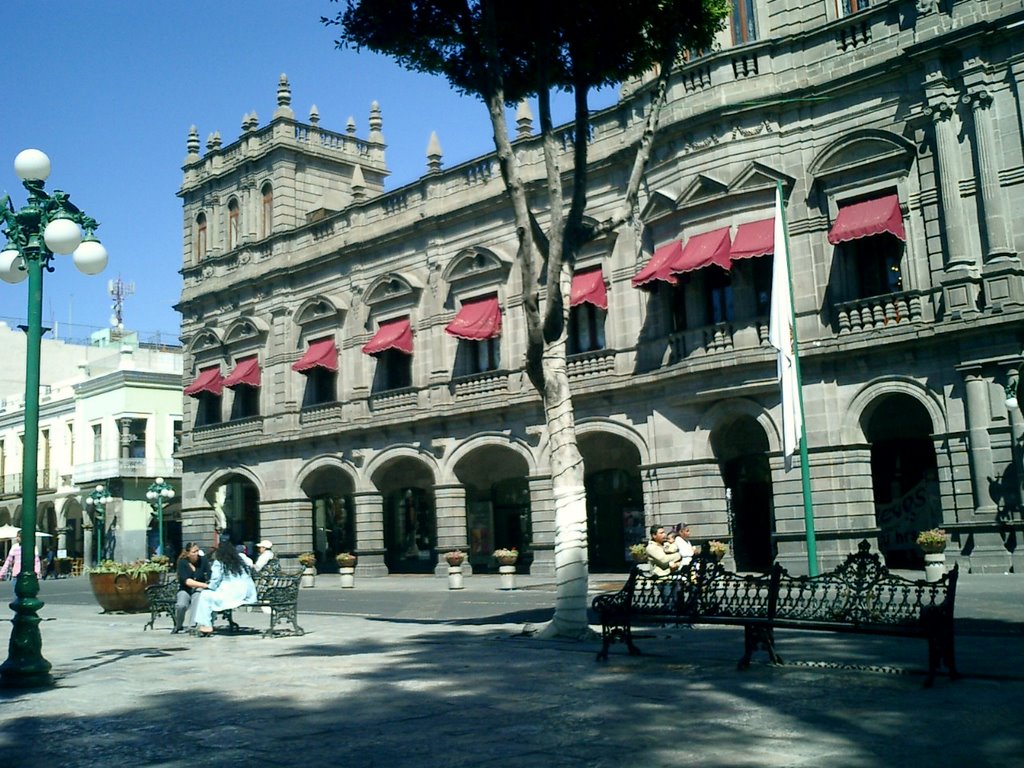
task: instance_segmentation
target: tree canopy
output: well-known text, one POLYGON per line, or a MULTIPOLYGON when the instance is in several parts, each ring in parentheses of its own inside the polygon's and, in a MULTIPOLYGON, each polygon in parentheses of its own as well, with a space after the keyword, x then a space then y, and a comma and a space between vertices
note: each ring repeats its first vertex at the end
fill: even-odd
POLYGON ((504 101, 510 104, 550 89, 585 90, 616 84, 672 61, 681 47, 703 48, 709 45, 727 10, 726 0, 618 0, 614 3, 525 0, 347 0, 345 10, 323 22, 340 28, 337 45, 364 48, 390 56, 407 69, 444 76, 460 92, 486 97, 500 90, 504 101))

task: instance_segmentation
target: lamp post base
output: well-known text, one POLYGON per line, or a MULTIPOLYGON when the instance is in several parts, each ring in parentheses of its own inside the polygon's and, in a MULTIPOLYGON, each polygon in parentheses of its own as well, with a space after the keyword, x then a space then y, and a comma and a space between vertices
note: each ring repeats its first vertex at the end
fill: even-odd
POLYGON ((9 656, 0 668, 0 688, 39 688, 52 686, 54 681, 50 673, 51 664, 41 656, 42 643, 38 610, 45 604, 36 598, 39 590, 38 580, 32 571, 19 573, 16 584, 16 599, 10 605, 15 612, 9 643, 9 656))

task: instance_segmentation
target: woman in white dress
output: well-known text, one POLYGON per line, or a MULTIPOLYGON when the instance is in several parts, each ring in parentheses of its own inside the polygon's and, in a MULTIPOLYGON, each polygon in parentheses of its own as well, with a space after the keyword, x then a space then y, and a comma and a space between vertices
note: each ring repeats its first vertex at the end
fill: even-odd
POLYGON ((217 611, 232 609, 257 600, 256 589, 248 567, 229 540, 225 538, 214 553, 209 587, 201 592, 195 610, 195 619, 200 637, 213 635, 212 614, 217 611))

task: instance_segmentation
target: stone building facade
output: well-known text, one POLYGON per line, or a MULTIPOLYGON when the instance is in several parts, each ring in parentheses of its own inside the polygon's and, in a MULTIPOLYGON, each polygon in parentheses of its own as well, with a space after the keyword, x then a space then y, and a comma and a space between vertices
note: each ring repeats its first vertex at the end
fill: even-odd
MULTIPOLYGON (((1022 571, 1021 466, 1024 421, 1003 390, 1017 381, 1024 315, 1024 225, 1012 212, 1024 207, 1023 9, 1017 0, 736 0, 733 21, 712 52, 693 52, 675 72, 634 223, 580 254, 573 285, 570 371, 587 487, 590 568, 624 569, 627 547, 652 523, 689 522, 696 538, 728 540, 734 567, 759 570, 775 559, 797 572, 807 568, 800 474, 782 465, 776 358, 767 340, 775 188, 781 181, 787 208, 818 558, 829 567, 867 537, 894 567, 918 567, 915 532, 940 524, 951 533, 948 555, 975 571, 1022 571)), ((382 112, 373 104, 366 138, 321 128, 316 110, 298 120, 283 75, 272 120, 263 126, 248 115, 238 140, 226 146, 212 133, 203 152, 193 128, 184 167, 183 332, 187 389, 182 447, 184 536, 201 539, 224 527, 239 541, 270 537, 285 558, 312 549, 327 569, 339 551, 356 550, 363 575, 442 570, 444 551, 463 548, 474 570, 493 568, 494 547, 519 547, 521 569, 552 573, 554 528, 546 433, 538 398, 522 371, 525 334, 511 216, 493 155, 444 168, 441 142, 432 137, 422 178, 387 191, 382 112)), ((594 116, 589 214, 598 220, 618 203, 650 98, 644 83, 630 83, 618 103, 594 116)), ((528 109, 522 108, 514 147, 539 184, 544 169, 528 109)))

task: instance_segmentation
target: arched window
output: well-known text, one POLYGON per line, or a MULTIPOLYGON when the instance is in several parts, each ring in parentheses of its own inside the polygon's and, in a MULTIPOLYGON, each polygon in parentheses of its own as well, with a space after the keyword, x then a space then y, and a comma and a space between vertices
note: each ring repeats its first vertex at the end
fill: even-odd
POLYGON ((240 210, 237 198, 232 198, 228 204, 228 231, 227 235, 228 239, 227 246, 228 251, 232 250, 239 245, 240 219, 240 210))
POLYGON ((272 233, 273 227, 273 190, 272 185, 268 182, 262 186, 262 206, 261 237, 266 238, 272 233))
POLYGON ((195 254, 197 261, 203 260, 207 253, 207 219, 205 213, 200 212, 196 218, 196 227, 195 254))

